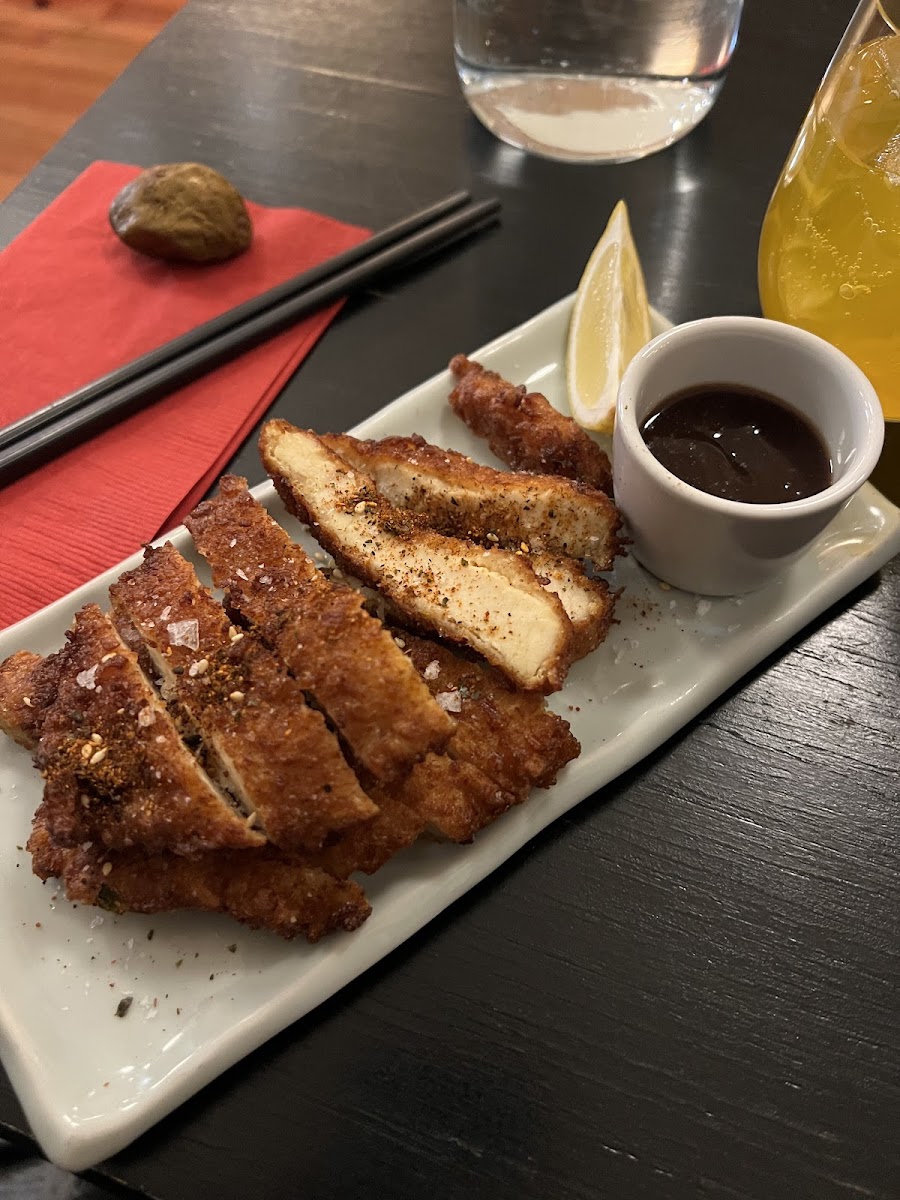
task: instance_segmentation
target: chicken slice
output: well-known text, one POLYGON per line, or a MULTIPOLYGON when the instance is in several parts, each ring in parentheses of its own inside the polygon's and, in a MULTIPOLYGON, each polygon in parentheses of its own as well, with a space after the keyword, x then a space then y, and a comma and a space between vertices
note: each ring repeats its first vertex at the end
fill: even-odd
POLYGON ((59 846, 72 846, 91 839, 108 848, 140 848, 145 851, 169 850, 182 855, 211 849, 252 847, 264 841, 226 799, 181 740, 170 714, 140 669, 133 651, 126 646, 109 618, 91 603, 77 613, 65 647, 47 659, 44 668, 56 694, 44 711, 35 763, 45 776, 44 802, 48 829, 59 846))
POLYGON ((449 364, 457 383, 449 398, 452 409, 477 435, 486 438, 493 453, 514 470, 564 476, 612 495, 612 476, 608 456, 573 419, 560 413, 540 393, 527 393, 525 386, 517 386, 462 355, 456 355, 449 364))
MULTIPOLYGON (((391 794, 393 784, 379 790, 376 784, 372 790, 378 801, 378 814, 371 820, 346 832, 311 857, 310 861, 337 878, 344 879, 355 872, 373 874, 398 852, 414 843, 426 828, 425 816, 408 807, 391 794)), ((412 770, 414 774, 422 764, 417 764, 412 770)))
POLYGON ((218 850, 187 858, 164 852, 148 856, 135 851, 108 851, 96 846, 65 848, 55 845, 40 811, 28 844, 34 872, 42 879, 59 878, 70 902, 98 906, 114 913, 132 912, 149 914, 177 910, 195 910, 223 913, 252 928, 268 930, 288 939, 303 935, 312 943, 333 930, 352 931, 360 926, 372 910, 361 888, 354 881, 339 881, 317 867, 281 857, 278 851, 270 847, 237 851, 218 850))
POLYGON ((283 421, 269 421, 263 428, 260 440, 262 459, 287 507, 310 526, 315 537, 345 570, 383 594, 409 625, 474 648, 524 690, 551 692, 561 687, 574 653, 574 630, 558 598, 544 589, 527 563, 508 551, 481 548, 461 539, 442 536, 380 497, 371 477, 348 466, 312 432, 300 430, 283 421))
POLYGON ((514 552, 525 546, 529 551, 590 559, 597 571, 609 570, 621 548, 618 533, 622 521, 615 506, 604 492, 556 475, 515 474, 478 464, 461 454, 434 446, 417 435, 388 437, 378 441, 362 441, 346 434, 322 436, 325 443, 355 469, 370 474, 380 494, 392 505, 419 513, 437 532, 480 542, 488 540, 514 552))
POLYGON ((457 728, 446 753, 487 777, 506 800, 506 805, 523 802, 534 787, 547 788, 555 782, 558 772, 580 753, 580 746, 563 718, 549 711, 541 697, 514 690, 498 672, 434 642, 404 633, 405 650, 439 702, 450 707, 457 717, 457 728))
POLYGON ((434 701, 423 683, 380 622, 364 610, 362 597, 350 589, 330 583, 305 553, 249 494, 245 481, 225 475, 218 496, 200 505, 186 522, 201 553, 210 563, 215 583, 226 592, 226 609, 239 616, 286 664, 302 688, 311 694, 333 723, 356 759, 380 782, 399 777, 428 752, 441 750, 453 732, 454 722, 434 701))
POLYGON ((327 836, 374 816, 378 809, 365 794, 321 714, 307 705, 301 688, 276 657, 253 636, 234 629, 222 607, 200 583, 191 565, 170 544, 145 550, 144 563, 124 575, 109 589, 112 605, 123 635, 130 624, 145 646, 166 700, 183 714, 185 732, 199 736, 208 770, 256 819, 270 841, 284 849, 319 848, 327 836))
POLYGON ((603 580, 590 578, 577 560, 552 555, 535 553, 525 557, 544 586, 558 597, 572 624, 574 632, 572 659, 580 659, 595 649, 604 641, 613 622, 617 592, 613 592, 603 580))
POLYGON ((53 699, 54 690, 50 676, 45 666, 47 659, 27 651, 19 651, 0 663, 0 730, 24 747, 32 750, 36 748, 44 712, 53 699))

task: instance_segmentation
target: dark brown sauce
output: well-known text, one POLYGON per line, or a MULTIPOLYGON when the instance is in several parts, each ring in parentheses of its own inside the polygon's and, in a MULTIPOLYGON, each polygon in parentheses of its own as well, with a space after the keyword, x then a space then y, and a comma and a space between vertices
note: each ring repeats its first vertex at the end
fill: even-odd
POLYGON ((667 398, 644 420, 640 431, 650 451, 669 471, 683 481, 711 495, 735 501, 761 504, 782 503, 812 496, 828 487, 833 480, 830 456, 817 430, 802 416, 776 397, 734 384, 712 383, 690 387, 667 398))

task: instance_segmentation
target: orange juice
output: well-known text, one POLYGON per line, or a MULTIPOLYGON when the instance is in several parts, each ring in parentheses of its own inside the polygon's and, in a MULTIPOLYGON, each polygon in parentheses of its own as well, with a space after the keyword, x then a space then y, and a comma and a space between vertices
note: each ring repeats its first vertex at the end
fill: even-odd
POLYGON ((886 417, 900 420, 900 34, 877 38, 849 51, 828 77, 799 134, 769 206, 762 232, 759 255, 759 288, 764 315, 809 329, 842 349, 866 372, 880 397, 886 417))

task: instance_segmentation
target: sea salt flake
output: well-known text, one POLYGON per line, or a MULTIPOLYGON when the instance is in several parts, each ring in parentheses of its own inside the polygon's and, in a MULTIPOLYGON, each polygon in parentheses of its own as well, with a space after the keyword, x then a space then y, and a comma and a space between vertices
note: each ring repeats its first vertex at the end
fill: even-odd
POLYGON ((438 693, 435 698, 440 707, 448 712, 457 713, 461 711, 462 703, 460 693, 456 690, 452 690, 446 692, 438 693))
POLYGON ((696 614, 700 617, 705 616, 710 610, 712 606, 710 601, 706 599, 701 599, 697 601, 696 608, 696 614))
POLYGON ((243 570, 239 568, 236 572, 237 576, 246 581, 248 580, 248 576, 243 570))
POLYGON ((167 630, 172 646, 183 646, 195 650, 199 648, 199 627, 197 619, 188 619, 167 624, 167 630))
POLYGON ((160 619, 165 621, 169 618, 171 611, 171 605, 166 605, 164 609, 160 613, 160 619))
POLYGON ((91 667, 76 674, 76 681, 77 685, 87 690, 94 690, 96 686, 95 680, 96 674, 99 664, 95 664, 91 667))
POLYGON ((428 663, 423 672, 424 679, 430 681, 436 679, 440 673, 440 666, 438 660, 433 660, 428 663))
POLYGON ((156 719, 156 713, 151 705, 147 705, 138 712, 137 719, 138 726, 144 728, 148 727, 154 723, 156 719))

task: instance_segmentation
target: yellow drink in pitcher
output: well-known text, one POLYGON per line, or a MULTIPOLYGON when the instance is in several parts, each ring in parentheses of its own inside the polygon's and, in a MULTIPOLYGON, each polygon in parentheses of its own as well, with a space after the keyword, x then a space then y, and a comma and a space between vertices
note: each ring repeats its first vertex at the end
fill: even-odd
POLYGON ((759 289, 764 315, 808 329, 839 347, 864 370, 879 394, 886 418, 900 419, 900 34, 875 39, 849 51, 826 80, 799 134, 766 214, 759 249, 759 289))

